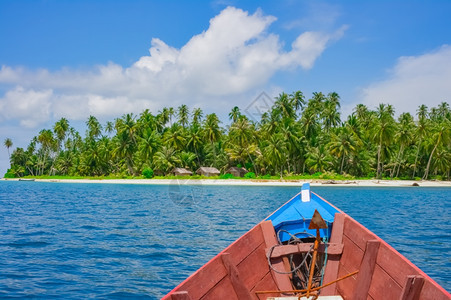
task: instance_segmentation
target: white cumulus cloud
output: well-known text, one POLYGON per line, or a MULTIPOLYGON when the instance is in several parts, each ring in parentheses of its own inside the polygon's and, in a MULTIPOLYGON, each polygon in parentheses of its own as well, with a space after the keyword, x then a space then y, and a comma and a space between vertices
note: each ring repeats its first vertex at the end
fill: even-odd
POLYGON ((160 39, 152 39, 149 55, 143 57, 127 68, 111 62, 105 65, 94 66, 89 70, 73 70, 65 68, 57 71, 50 71, 45 69, 33 70, 3 66, 0 70, 0 84, 6 87, 4 95, 0 95, 1 121, 14 119, 19 121, 23 126, 36 126, 52 118, 64 117, 74 120, 84 120, 90 115, 101 117, 114 117, 131 112, 140 113, 145 107, 155 111, 165 106, 177 106, 183 103, 190 106, 195 105, 216 111, 222 108, 228 108, 241 104, 242 95, 251 94, 267 85, 270 78, 280 70, 296 68, 310 69, 330 42, 341 38, 346 29, 345 25, 333 33, 317 32, 305 32, 299 35, 292 44, 289 51, 284 50, 278 35, 269 32, 269 27, 277 19, 272 16, 266 16, 259 10, 252 14, 234 7, 228 7, 218 15, 211 19, 208 29, 192 38, 179 49, 170 46, 160 39))
POLYGON ((451 102, 451 46, 444 45, 437 50, 418 56, 409 56, 399 58, 396 64, 390 72, 388 78, 382 81, 374 83, 364 89, 362 93, 362 103, 373 109, 380 103, 388 103, 393 105, 398 115, 403 112, 409 112, 415 115, 417 110, 420 105, 425 104, 430 108, 435 107, 442 102, 451 102))
POLYGON ((32 128, 43 122, 47 121, 50 116, 51 102, 52 94, 53 96, 52 90, 27 90, 19 86, 5 93, 4 98, 0 98, 0 122, 15 120, 19 120, 20 124, 21 125, 28 128, 32 128))

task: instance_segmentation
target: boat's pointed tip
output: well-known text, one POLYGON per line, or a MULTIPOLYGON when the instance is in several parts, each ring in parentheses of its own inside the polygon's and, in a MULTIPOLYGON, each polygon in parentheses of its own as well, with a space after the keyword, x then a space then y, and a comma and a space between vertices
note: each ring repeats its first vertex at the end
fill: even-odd
POLYGON ((303 183, 301 190, 301 198, 302 202, 310 202, 311 195, 310 194, 310 183, 306 182, 308 183, 303 183))

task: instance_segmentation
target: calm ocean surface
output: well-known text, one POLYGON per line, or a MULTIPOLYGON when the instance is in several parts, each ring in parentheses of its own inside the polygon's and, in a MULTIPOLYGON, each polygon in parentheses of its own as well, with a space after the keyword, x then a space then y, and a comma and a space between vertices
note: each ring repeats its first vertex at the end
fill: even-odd
MULTIPOLYGON (((80 299, 85 298, 108 299, 139 298, 158 299, 229 244, 296 194, 301 187, 246 187, 138 185, 49 183, 0 181, 0 298, 51 298, 80 299)), ((416 264, 446 289, 451 291, 451 188, 371 188, 311 187, 314 191, 346 212, 386 241, 416 264)))

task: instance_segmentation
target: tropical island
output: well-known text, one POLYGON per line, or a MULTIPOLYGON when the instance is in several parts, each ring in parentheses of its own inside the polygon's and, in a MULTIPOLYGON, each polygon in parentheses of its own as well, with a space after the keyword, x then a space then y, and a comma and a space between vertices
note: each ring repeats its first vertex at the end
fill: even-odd
MULTIPOLYGON (((155 115, 147 109, 138 115, 128 113, 102 125, 95 116, 89 116, 86 122, 87 129, 84 137, 71 126, 66 118, 62 118, 50 129, 43 129, 32 139, 26 149, 18 147, 9 155, 11 165, 4 177, 9 178, 31 177, 35 178, 76 179, 130 179, 149 178, 166 179, 183 178, 200 179, 207 178, 208 174, 177 174, 174 170, 180 167, 192 173, 203 167, 216 168, 220 173, 208 178, 223 179, 243 178, 258 180, 290 180, 309 179, 352 180, 367 179, 388 180, 392 179, 411 180, 449 180, 451 167, 451 111, 448 103, 442 102, 439 106, 429 109, 425 104, 418 107, 416 116, 403 112, 396 119, 394 108, 387 104, 380 104, 374 111, 362 104, 357 105, 345 121, 340 120, 340 96, 334 92, 326 94, 316 91, 308 101, 300 90, 290 94, 282 93, 275 98, 271 109, 261 115, 259 120, 253 119, 235 107, 228 113, 230 125, 224 126, 215 113, 205 115, 200 108, 189 109, 186 105, 164 108, 155 115), (239 174, 228 172, 233 167, 246 171, 239 174)), ((8 137, 3 144, 9 151, 14 142, 8 137)))

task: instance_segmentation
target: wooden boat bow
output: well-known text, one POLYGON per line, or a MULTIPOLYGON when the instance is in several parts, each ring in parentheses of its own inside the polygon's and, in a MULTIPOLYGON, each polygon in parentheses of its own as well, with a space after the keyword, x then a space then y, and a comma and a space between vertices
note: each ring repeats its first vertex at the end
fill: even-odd
POLYGON ((349 216, 314 193, 308 193, 304 190, 294 197, 278 210, 247 232, 172 290, 163 299, 191 300, 200 299, 297 299, 309 291, 309 300, 315 298, 327 300, 338 299, 391 299, 396 300, 419 299, 450 300, 451 295, 427 275, 384 241, 349 216), (316 252, 325 262, 322 284, 310 285, 300 290, 293 283, 292 267, 287 257, 295 258, 291 262, 299 262, 299 258, 311 252, 317 239, 312 238, 312 231, 308 229, 312 218, 305 218, 307 214, 313 215, 313 209, 317 209, 324 218, 325 228, 312 229, 320 232, 319 236, 322 242, 318 243, 316 252), (302 241, 293 243, 288 242, 293 236, 302 241), (312 198, 304 202, 301 198, 307 194, 312 198))

